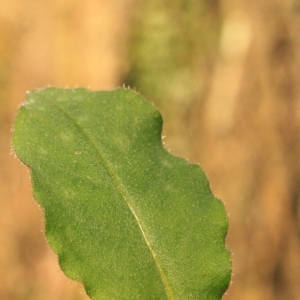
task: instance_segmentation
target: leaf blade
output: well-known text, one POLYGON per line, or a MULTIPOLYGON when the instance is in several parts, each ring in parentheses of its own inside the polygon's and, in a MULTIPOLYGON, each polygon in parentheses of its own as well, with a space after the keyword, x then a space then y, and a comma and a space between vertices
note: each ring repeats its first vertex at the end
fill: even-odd
POLYGON ((65 90, 51 88, 30 94, 26 104, 22 107, 15 124, 14 145, 19 156, 31 169, 35 197, 45 209, 46 221, 46 233, 50 244, 58 254, 62 268, 67 275, 84 283, 88 294, 94 299, 148 299, 220 299, 228 284, 230 271, 230 259, 224 243, 227 227, 226 215, 222 204, 212 196, 208 183, 201 169, 167 153, 162 146, 160 137, 162 122, 160 114, 135 93, 122 89, 111 92, 89 92, 83 89, 65 90), (206 263, 211 257, 210 252, 216 252, 217 261, 224 267, 217 266, 216 262, 206 263), (96 259, 96 263, 91 260, 98 254, 106 259, 96 259), (74 249, 79 238, 81 250, 74 249), (91 272, 84 265, 89 261, 91 272), (222 279, 219 284, 215 278, 222 279), (93 240, 100 244, 93 245, 93 240), (74 253, 67 252, 71 248, 74 253))

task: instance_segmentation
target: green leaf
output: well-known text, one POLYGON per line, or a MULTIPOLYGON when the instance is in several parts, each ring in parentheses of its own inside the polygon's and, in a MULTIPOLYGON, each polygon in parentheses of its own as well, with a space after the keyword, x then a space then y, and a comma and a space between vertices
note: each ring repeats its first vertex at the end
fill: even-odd
POLYGON ((160 113, 134 92, 126 89, 92 92, 85 89, 66 89, 49 88, 29 93, 25 104, 21 106, 15 122, 13 145, 19 157, 30 169, 33 186, 34 197, 45 210, 46 233, 50 246, 58 255, 60 266, 68 277, 83 282, 88 295, 93 299, 160 299, 220 299, 229 284, 231 266, 229 253, 224 245, 227 228, 227 219, 223 204, 212 195, 207 179, 199 166, 190 164, 183 159, 171 155, 163 147, 161 141, 162 119, 160 113))

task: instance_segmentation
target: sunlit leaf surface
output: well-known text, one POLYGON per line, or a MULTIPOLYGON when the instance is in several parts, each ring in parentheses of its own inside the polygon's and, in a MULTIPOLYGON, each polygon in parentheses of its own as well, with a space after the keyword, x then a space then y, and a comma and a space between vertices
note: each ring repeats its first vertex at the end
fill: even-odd
POLYGON ((94 300, 107 299, 151 299, 155 300, 166 299, 199 300, 220 299, 228 285, 230 277, 230 258, 224 242, 227 229, 226 214, 222 203, 212 195, 207 179, 198 165, 191 165, 183 159, 171 155, 163 147, 161 141, 162 118, 159 112, 133 91, 122 89, 111 91, 92 92, 85 89, 66 89, 49 88, 30 92, 26 102, 20 109, 15 122, 13 145, 19 157, 30 168, 35 198, 45 211, 46 233, 50 246, 58 255, 60 266, 66 275, 83 283, 89 296, 94 300))

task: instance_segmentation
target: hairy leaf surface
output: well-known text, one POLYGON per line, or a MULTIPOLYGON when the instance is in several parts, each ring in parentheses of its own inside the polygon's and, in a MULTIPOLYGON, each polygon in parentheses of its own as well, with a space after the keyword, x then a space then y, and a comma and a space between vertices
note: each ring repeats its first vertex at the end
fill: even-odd
POLYGON ((94 300, 107 299, 150 299, 157 300, 164 299, 201 300, 220 299, 228 285, 230 277, 230 257, 225 245, 227 226, 226 214, 222 203, 212 195, 207 179, 200 168, 168 153, 163 147, 161 141, 162 118, 158 111, 133 91, 122 89, 94 92, 83 89, 68 89, 48 88, 29 93, 26 102, 20 109, 15 122, 13 145, 20 159, 30 168, 34 197, 44 208, 47 238, 51 247, 58 255, 60 266, 68 277, 83 282, 88 295, 94 300))

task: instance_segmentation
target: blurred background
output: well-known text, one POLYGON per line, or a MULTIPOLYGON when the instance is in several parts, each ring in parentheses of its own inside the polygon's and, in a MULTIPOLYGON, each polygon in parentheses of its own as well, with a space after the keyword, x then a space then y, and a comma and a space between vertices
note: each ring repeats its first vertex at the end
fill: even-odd
POLYGON ((300 0, 109 0, 51 0, 11 0, 0 2, 0 300, 87 300, 81 284, 67 279, 59 269, 57 259, 45 241, 42 212, 33 200, 28 171, 13 155, 11 149, 11 128, 19 105, 25 100, 25 91, 50 85, 61 87, 88 87, 92 89, 113 89, 124 84, 134 88, 157 106, 163 114, 166 148, 171 152, 201 165, 209 178, 214 194, 225 203, 229 219, 228 248, 232 251, 233 267, 232 282, 223 300, 267 300, 300 299, 300 160, 300 0))

